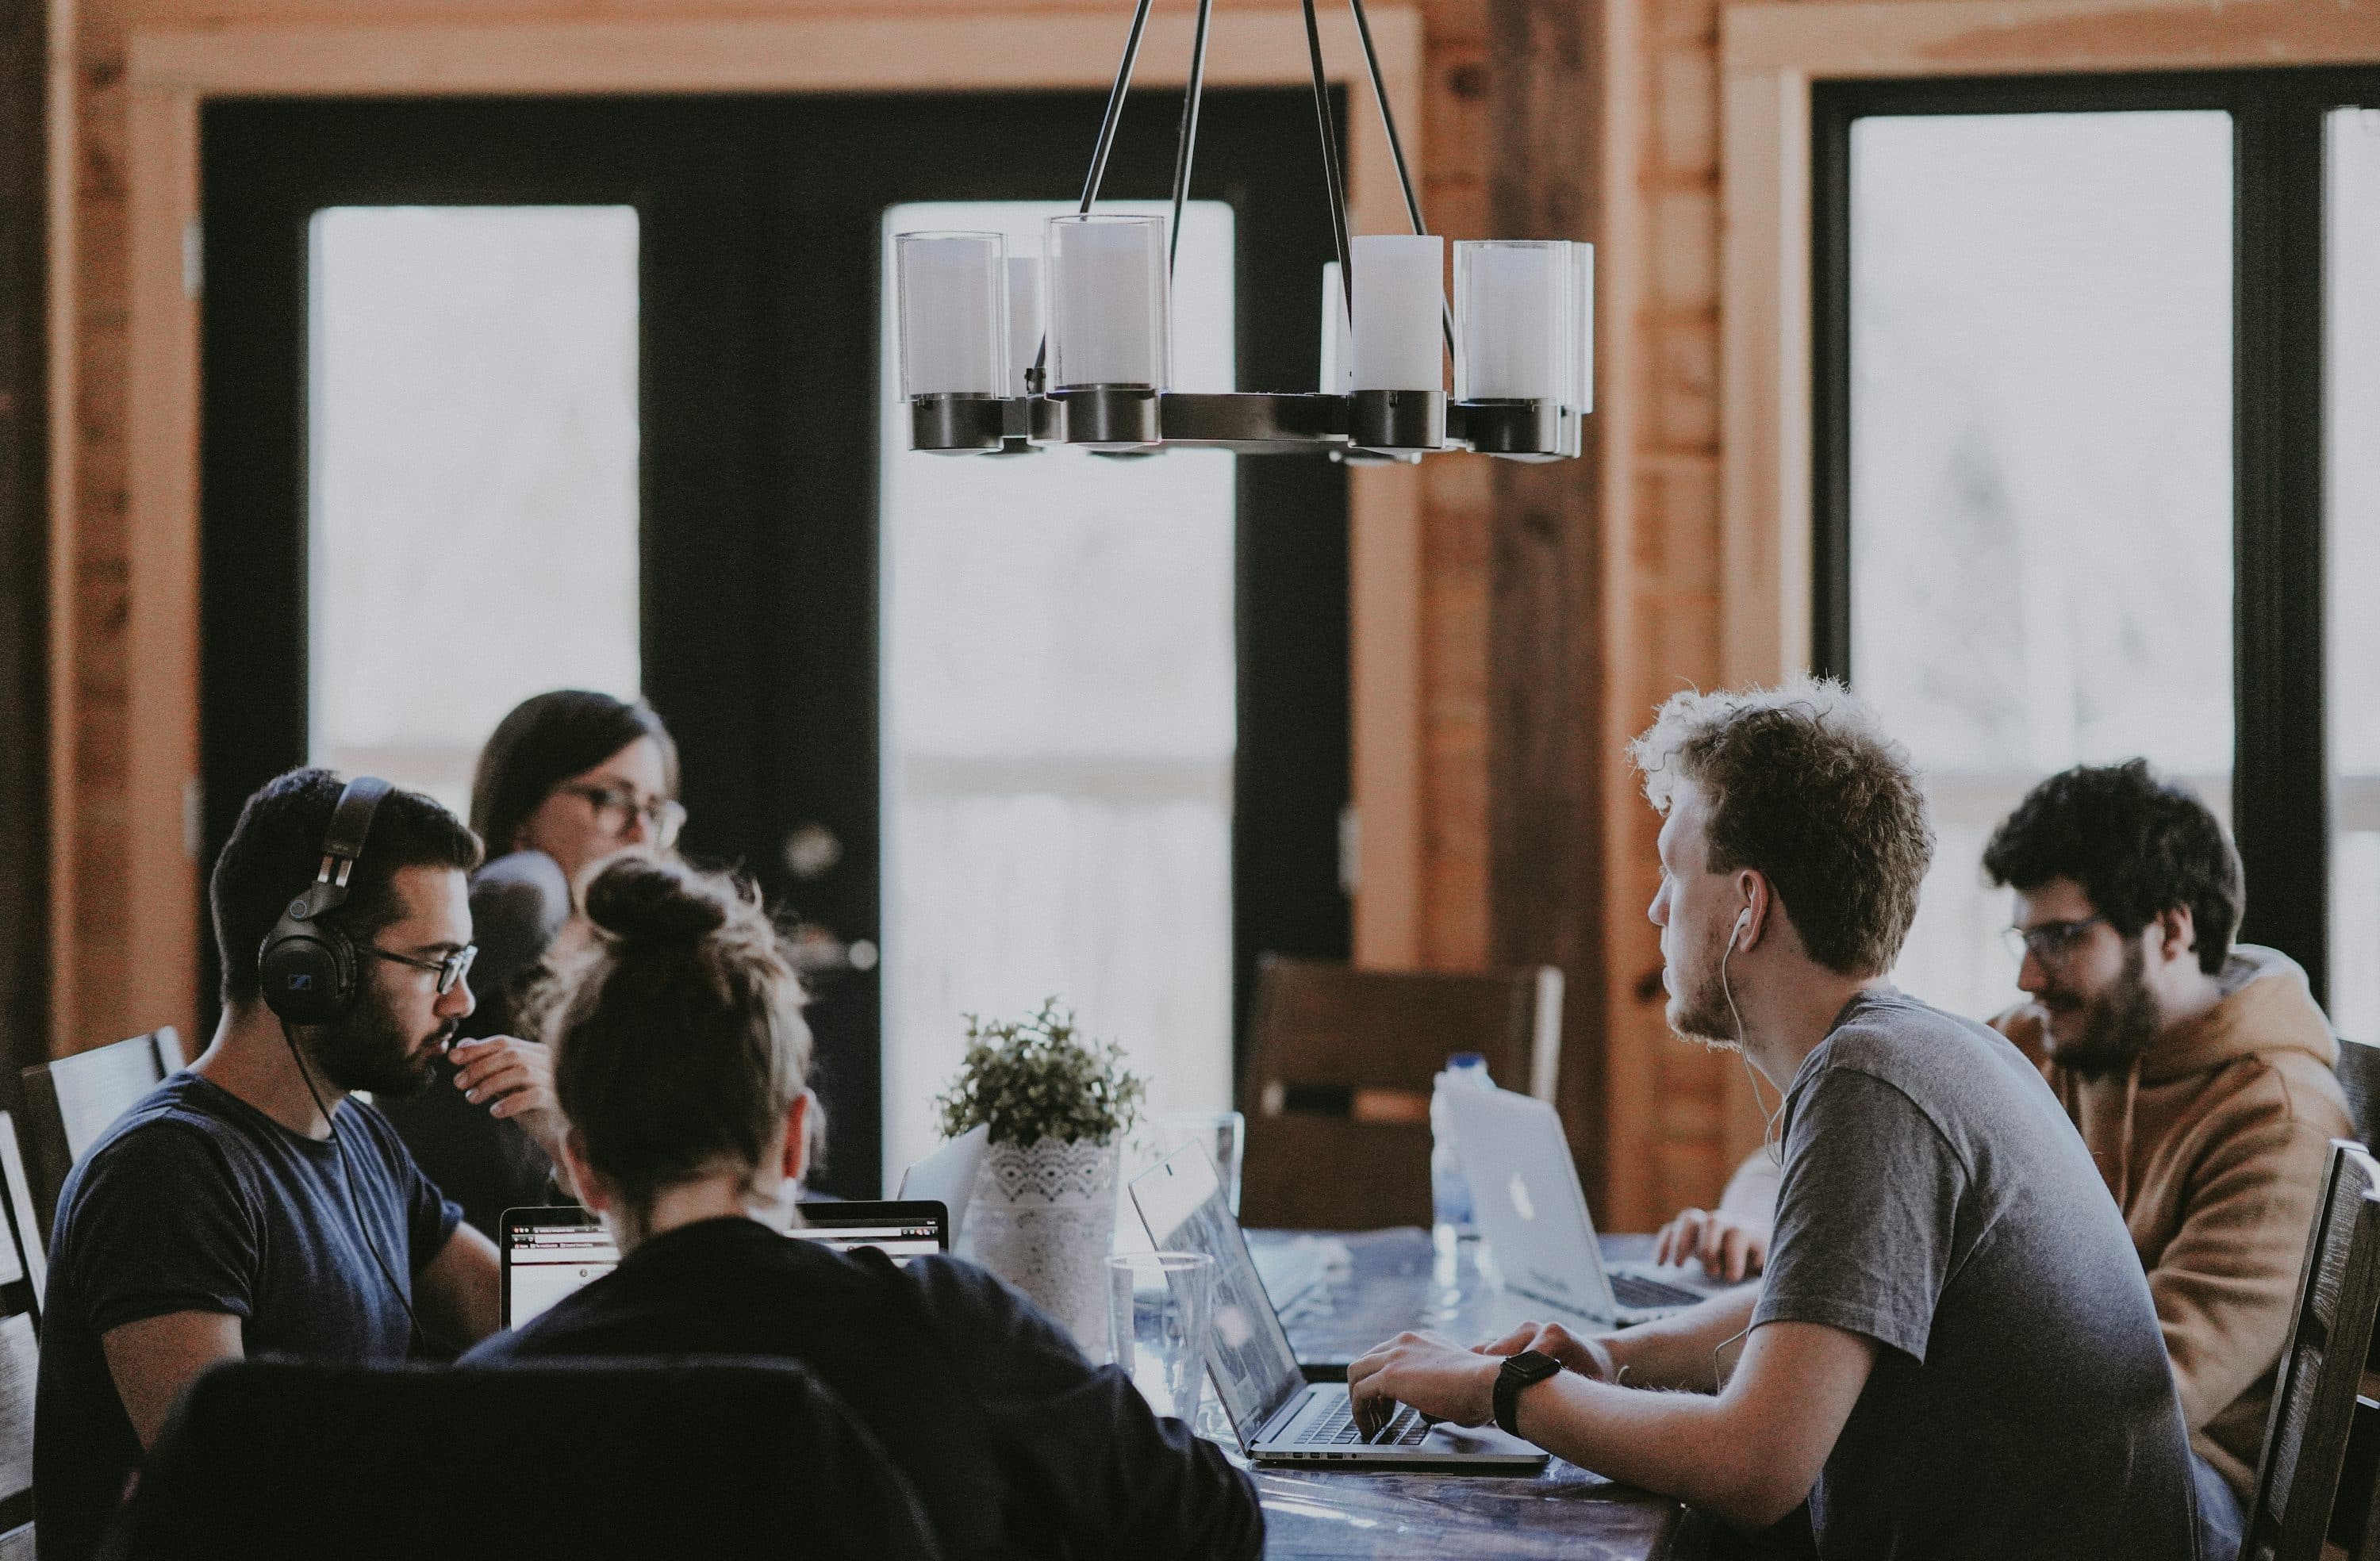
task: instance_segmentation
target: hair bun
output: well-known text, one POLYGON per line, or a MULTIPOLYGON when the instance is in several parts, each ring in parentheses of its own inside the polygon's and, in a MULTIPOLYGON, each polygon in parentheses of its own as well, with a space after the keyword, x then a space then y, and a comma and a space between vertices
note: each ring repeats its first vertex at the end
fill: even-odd
POLYGON ((684 865, 638 855, 625 855, 604 866, 589 884, 586 894, 586 913, 595 924, 628 944, 691 945, 725 926, 732 909, 715 887, 684 865))

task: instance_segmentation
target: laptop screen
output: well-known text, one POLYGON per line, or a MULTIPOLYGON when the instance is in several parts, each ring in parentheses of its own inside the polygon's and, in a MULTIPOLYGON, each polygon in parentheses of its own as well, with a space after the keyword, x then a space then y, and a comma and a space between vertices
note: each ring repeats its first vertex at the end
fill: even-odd
MULTIPOLYGON (((620 1261, 617 1248, 598 1218, 582 1207, 556 1207, 507 1210, 502 1222, 503 1322, 508 1328, 524 1324, 577 1289, 609 1272, 620 1261)), ((842 1250, 874 1245, 903 1265, 917 1256, 948 1250, 948 1219, 942 1204, 930 1202, 820 1202, 803 1204, 804 1227, 790 1233, 842 1250)))
POLYGON ((1305 1386, 1295 1354, 1263 1286, 1238 1224, 1225 1202, 1211 1159, 1200 1144, 1185 1145, 1132 1182, 1131 1194, 1158 1249, 1207 1253, 1216 1264, 1209 1374, 1245 1446, 1254 1445, 1272 1415, 1305 1386))

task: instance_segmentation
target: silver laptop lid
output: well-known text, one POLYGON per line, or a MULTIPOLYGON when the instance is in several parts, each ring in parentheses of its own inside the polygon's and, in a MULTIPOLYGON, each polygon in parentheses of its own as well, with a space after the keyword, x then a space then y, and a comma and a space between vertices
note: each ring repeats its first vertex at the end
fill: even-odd
POLYGON ((1269 1422, 1305 1386, 1295 1355, 1252 1260, 1240 1228, 1225 1202, 1211 1158, 1201 1144, 1185 1144, 1131 1183, 1132 1197, 1157 1248, 1207 1253, 1216 1264, 1212 1337, 1208 1362, 1211 1378, 1244 1446, 1255 1446, 1269 1422))
POLYGON ((1507 1290, 1598 1321, 1613 1321, 1618 1310, 1565 1132, 1555 1109, 1545 1102, 1503 1090, 1451 1089, 1444 1092, 1459 1158, 1471 1187, 1475 1211, 1507 1290))
POLYGON ((988 1144, 988 1124, 979 1124, 907 1168, 895 1197, 904 1201, 932 1201, 943 1204, 948 1211, 950 1240, 955 1243, 962 1232, 977 1178, 988 1144))

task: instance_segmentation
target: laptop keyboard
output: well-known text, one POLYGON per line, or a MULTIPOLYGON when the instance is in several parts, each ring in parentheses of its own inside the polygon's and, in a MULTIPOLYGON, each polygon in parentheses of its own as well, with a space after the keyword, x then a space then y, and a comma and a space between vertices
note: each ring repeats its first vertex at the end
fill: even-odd
POLYGON ((1352 1400, 1342 1395, 1295 1445, 1305 1446, 1409 1446, 1417 1445, 1427 1436, 1429 1427, 1412 1408, 1401 1406, 1383 1434, 1368 1443, 1353 1417, 1352 1400))
POLYGON ((1614 1272, 1609 1275, 1615 1300, 1622 1308, 1638 1309, 1694 1304, 1706 1298, 1697 1292, 1631 1273, 1614 1272))

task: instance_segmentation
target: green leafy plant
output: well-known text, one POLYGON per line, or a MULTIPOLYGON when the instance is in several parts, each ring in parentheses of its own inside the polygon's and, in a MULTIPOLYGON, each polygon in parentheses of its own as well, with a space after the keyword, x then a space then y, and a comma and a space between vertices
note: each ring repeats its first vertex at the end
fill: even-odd
POLYGON ((1030 1017, 1018 1021, 987 1023, 975 1014, 966 1015, 968 1046, 956 1076, 936 1101, 943 1133, 950 1138, 988 1123, 990 1143, 1029 1145, 1045 1137, 1065 1142, 1111 1142, 1133 1125, 1145 1095, 1145 1081, 1124 1069, 1121 1047, 1082 1039, 1071 1010, 1062 1009, 1053 996, 1030 1017))

